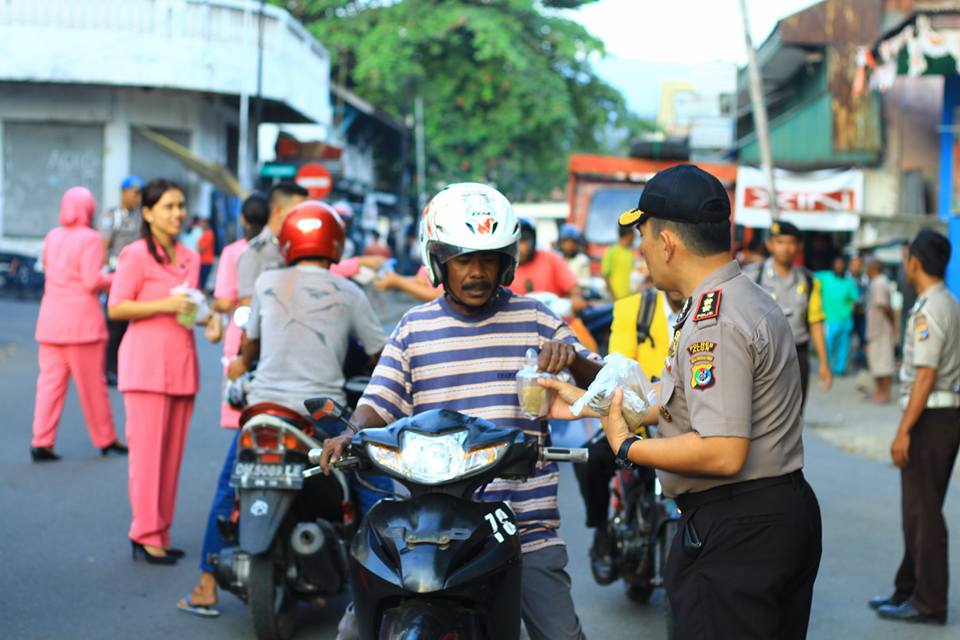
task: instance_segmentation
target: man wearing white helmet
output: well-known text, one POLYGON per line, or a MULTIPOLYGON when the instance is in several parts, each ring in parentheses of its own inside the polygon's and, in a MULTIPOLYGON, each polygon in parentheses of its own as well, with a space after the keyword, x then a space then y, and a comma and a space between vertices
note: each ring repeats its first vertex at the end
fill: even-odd
MULTIPOLYGON (((567 326, 541 303, 508 290, 516 269, 520 225, 507 199, 493 188, 475 182, 450 185, 435 196, 427 206, 420 226, 421 257, 433 286, 443 285, 444 296, 407 311, 392 334, 352 419, 359 428, 380 427, 407 416, 439 407, 486 419, 500 426, 517 427, 540 436, 542 442, 550 442, 547 422, 525 419, 517 401, 515 375, 524 363, 526 349, 540 350, 539 368, 554 374, 567 369, 585 386, 600 368, 599 359, 581 346, 567 326)), ((567 555, 563 540, 558 537, 557 466, 543 463, 528 481, 494 481, 483 490, 483 500, 509 502, 517 516, 523 553, 522 602, 523 619, 532 640, 575 640, 583 637, 570 592, 570 579, 565 570, 567 555)), ((353 435, 349 433, 326 441, 321 465, 325 468, 339 457, 353 435)), ((341 624, 341 638, 349 638, 348 615, 341 624)))

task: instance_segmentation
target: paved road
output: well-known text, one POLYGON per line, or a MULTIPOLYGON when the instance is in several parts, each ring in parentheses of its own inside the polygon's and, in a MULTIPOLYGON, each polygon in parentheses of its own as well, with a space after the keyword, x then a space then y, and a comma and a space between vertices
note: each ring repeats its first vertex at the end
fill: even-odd
MULTIPOLYGON (((28 452, 37 351, 32 339, 37 303, 0 300, 0 442, 0 468, 4 469, 0 490, 0 633, 3 639, 43 639, 66 637, 78 639, 253 638, 247 612, 231 594, 223 595, 221 619, 200 620, 176 611, 173 603, 193 585, 206 511, 230 435, 217 427, 218 349, 201 343, 202 386, 184 460, 177 517, 172 533, 174 543, 190 551, 188 560, 175 567, 155 567, 130 560, 126 532, 129 516, 124 458, 101 458, 88 441, 74 394, 68 400, 56 449, 65 459, 53 465, 31 465, 28 452)), ((825 552, 816 591, 809 638, 933 639, 958 637, 959 589, 953 590, 951 624, 946 628, 914 627, 881 622, 863 605, 867 597, 886 588, 900 558, 897 475, 891 466, 852 455, 813 436, 807 438, 807 473, 821 500, 825 524, 825 552)), ((661 594, 656 594, 652 603, 641 608, 625 600, 619 586, 597 587, 591 580, 585 559, 590 537, 582 525, 583 511, 572 474, 565 470, 561 488, 562 534, 569 543, 575 600, 585 628, 592 638, 663 638, 661 594)), ((302 608, 300 638, 333 639, 344 597, 323 608, 302 608)), ((960 490, 954 482, 946 511, 956 531, 960 526, 960 490)), ((953 536, 951 572, 960 576, 960 546, 953 536)), ((123 416, 120 395, 113 393, 115 416, 123 416)), ((843 397, 830 396, 830 401, 843 402, 843 397)))

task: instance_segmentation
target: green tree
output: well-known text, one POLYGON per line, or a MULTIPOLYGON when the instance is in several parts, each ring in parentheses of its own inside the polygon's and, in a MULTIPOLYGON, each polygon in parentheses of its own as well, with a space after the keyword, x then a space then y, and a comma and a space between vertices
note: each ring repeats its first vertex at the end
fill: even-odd
POLYGON ((556 9, 574 8, 594 0, 273 0, 293 13, 329 50, 333 58, 332 77, 389 112, 404 116, 411 113, 414 96, 421 95, 425 106, 425 132, 428 160, 428 193, 447 181, 474 180, 495 183, 515 198, 539 197, 565 184, 567 156, 573 152, 602 152, 609 128, 626 126, 628 117, 622 95, 595 75, 589 60, 604 54, 603 44, 575 22, 563 17, 556 9))

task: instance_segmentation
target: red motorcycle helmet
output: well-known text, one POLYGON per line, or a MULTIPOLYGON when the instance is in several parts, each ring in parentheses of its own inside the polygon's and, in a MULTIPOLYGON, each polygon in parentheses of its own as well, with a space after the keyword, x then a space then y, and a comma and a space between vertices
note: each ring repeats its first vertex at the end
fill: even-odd
POLYGON ((279 249, 287 264, 306 258, 325 258, 335 263, 340 260, 345 242, 345 226, 341 218, 328 204, 317 201, 306 201, 296 206, 289 212, 282 225, 279 235, 279 249))

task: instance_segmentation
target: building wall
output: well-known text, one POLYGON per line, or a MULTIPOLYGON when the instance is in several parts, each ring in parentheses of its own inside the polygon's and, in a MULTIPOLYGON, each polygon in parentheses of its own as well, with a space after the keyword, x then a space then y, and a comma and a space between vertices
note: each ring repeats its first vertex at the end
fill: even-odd
MULTIPOLYGON (((0 83, 0 219, 0 242, 35 251, 43 235, 56 224, 59 196, 77 180, 94 192, 102 210, 119 204, 119 183, 131 170, 135 126, 175 131, 184 135, 193 153, 209 161, 226 163, 227 126, 237 124, 237 114, 220 97, 180 91, 88 86, 20 83, 0 83), (45 140, 29 149, 29 154, 12 147, 26 131, 40 131, 45 140)), ((209 215, 211 186, 181 168, 192 214, 209 215)), ((166 158, 159 149, 152 151, 144 139, 137 154, 141 166, 176 167, 164 164, 166 158)), ((143 175, 144 180, 157 176, 143 175)))

